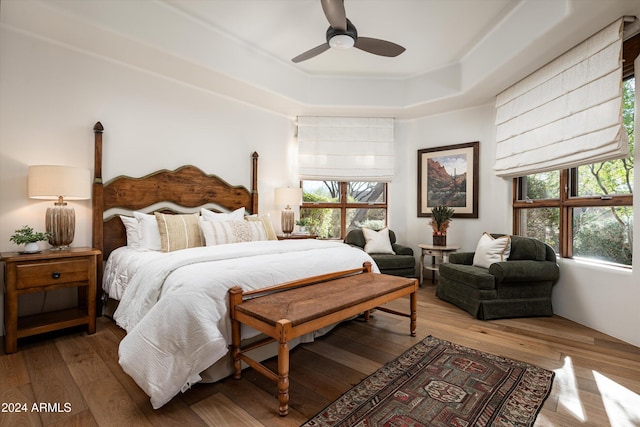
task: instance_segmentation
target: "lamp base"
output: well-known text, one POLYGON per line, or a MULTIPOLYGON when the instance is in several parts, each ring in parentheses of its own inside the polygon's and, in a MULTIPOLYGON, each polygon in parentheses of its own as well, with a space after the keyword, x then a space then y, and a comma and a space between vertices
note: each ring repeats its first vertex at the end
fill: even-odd
POLYGON ((46 230, 49 234, 49 243, 52 245, 51 250, 67 250, 74 239, 75 227, 75 210, 65 204, 67 203, 61 204, 56 203, 53 207, 49 207, 46 212, 46 230))
POLYGON ((285 235, 289 235, 293 232, 295 223, 295 213, 289 208, 286 209, 281 212, 281 225, 282 231, 285 235))

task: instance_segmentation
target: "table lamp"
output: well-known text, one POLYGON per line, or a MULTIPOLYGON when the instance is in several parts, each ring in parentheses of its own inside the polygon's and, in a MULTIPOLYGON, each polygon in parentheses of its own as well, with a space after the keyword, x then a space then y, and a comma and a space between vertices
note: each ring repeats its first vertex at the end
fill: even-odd
POLYGON ((292 211, 290 205, 300 205, 302 197, 302 192, 301 188, 294 188, 289 187, 285 188, 275 188, 275 204, 286 206, 281 215, 281 224, 282 232, 286 235, 290 235, 293 231, 295 223, 295 214, 293 210, 292 211))
POLYGON ((46 230, 49 234, 49 242, 52 246, 52 250, 66 250, 74 239, 75 229, 75 210, 67 204, 65 200, 85 200, 91 198, 91 182, 90 171, 86 169, 73 167, 48 165, 37 165, 28 167, 28 196, 33 199, 50 200, 57 200, 54 206, 47 208, 45 221, 46 225, 46 230))

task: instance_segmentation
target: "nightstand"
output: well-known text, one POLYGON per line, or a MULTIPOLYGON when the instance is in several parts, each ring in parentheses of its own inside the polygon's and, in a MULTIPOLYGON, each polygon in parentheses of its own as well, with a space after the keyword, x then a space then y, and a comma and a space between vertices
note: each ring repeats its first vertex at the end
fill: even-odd
POLYGON ((318 235, 306 234, 291 234, 289 235, 277 235, 277 239, 280 240, 289 240, 308 239, 317 239, 318 235))
POLYGON ((90 248, 72 248, 64 251, 44 251, 34 254, 22 254, 11 252, 0 254, 0 261, 4 263, 5 292, 4 301, 5 353, 13 353, 17 351, 17 340, 20 338, 85 324, 90 335, 96 331, 96 285, 97 257, 101 251, 90 248), (78 296, 78 306, 73 308, 18 317, 18 300, 20 295, 55 290, 65 288, 77 288, 78 296))

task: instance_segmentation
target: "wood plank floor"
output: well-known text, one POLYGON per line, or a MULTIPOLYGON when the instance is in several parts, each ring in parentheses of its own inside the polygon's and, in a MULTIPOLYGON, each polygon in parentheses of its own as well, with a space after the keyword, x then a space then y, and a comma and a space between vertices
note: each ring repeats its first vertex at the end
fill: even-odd
MULTIPOLYGON (((291 391, 290 414, 286 417, 277 416, 276 385, 250 369, 244 371, 242 380, 227 379, 213 384, 199 384, 158 410, 153 410, 144 392, 122 371, 117 361, 117 347, 124 334, 109 318, 99 318, 97 334, 89 336, 80 331, 20 341, 18 353, 0 356, 0 426, 297 426, 312 416, 355 384, 426 336, 430 335, 480 350, 531 363, 557 372, 553 388, 536 422, 536 426, 640 426, 640 349, 560 317, 478 321, 451 305, 435 298, 433 286, 424 286, 419 293, 417 338, 408 335, 408 320, 377 311, 368 323, 356 320, 345 323, 318 341, 298 347, 291 354, 291 391), (40 411, 33 410, 33 403, 45 404, 40 411), (26 412, 15 412, 26 407, 26 412)), ((392 302, 389 307, 405 310, 408 302, 404 299, 392 302)))

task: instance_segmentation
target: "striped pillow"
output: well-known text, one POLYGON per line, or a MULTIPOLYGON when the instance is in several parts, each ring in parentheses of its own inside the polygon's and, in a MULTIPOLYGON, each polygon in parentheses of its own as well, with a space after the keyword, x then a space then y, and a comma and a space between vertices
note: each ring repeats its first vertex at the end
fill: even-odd
POLYGON ((209 246, 224 244, 265 240, 267 240, 267 234, 261 221, 219 221, 215 222, 207 221, 200 221, 201 231, 204 236, 206 245, 209 246))
POLYGON ((192 214, 178 215, 164 214, 155 212, 155 215, 158 225, 161 241, 161 248, 162 252, 169 252, 183 249, 203 246, 202 236, 199 225, 199 213, 192 214))
POLYGON ((250 216, 245 216, 245 221, 259 221, 263 224, 266 234, 268 240, 277 240, 277 236, 274 229, 270 219, 268 216, 256 215, 252 215, 250 216))

